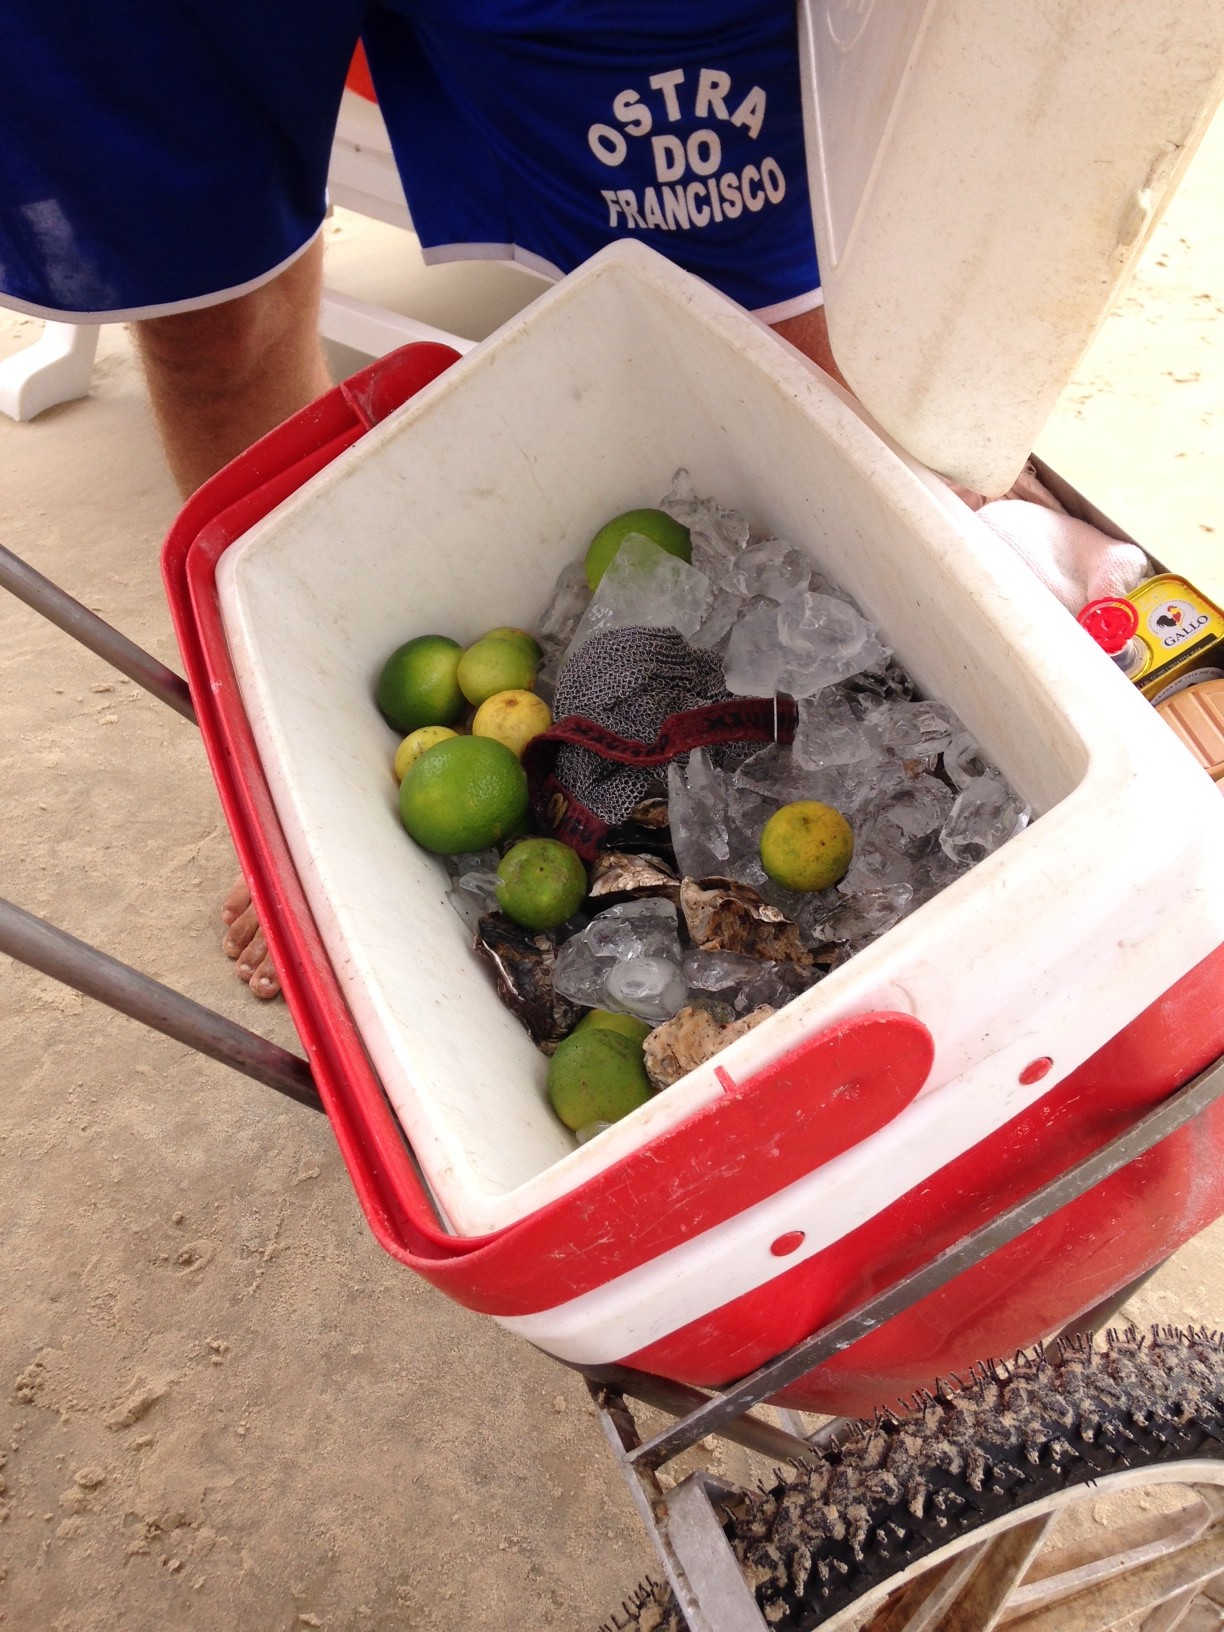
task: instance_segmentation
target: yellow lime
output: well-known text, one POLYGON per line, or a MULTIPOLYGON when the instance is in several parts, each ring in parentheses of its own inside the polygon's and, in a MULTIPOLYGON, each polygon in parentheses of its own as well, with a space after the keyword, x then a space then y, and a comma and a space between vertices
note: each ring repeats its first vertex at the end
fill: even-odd
POLYGON ((597 1009, 592 1009, 579 1021, 573 1030, 592 1029, 603 1029, 625 1036, 640 1045, 654 1028, 651 1024, 632 1015, 597 1009))
POLYGON ((544 700, 527 690, 509 690, 496 693, 480 705, 472 721, 471 730, 473 735, 489 737, 501 742, 521 758, 524 749, 529 741, 552 724, 552 714, 544 700))
POLYGON ((457 668, 458 685, 469 703, 478 706, 497 693, 508 690, 530 690, 535 680, 535 661, 518 640, 487 636, 475 643, 464 652, 457 668))
POLYGON ((577 1029, 559 1045, 550 1062, 547 1081, 550 1103, 563 1124, 575 1131, 597 1121, 614 1122, 646 1102, 653 1092, 644 1068, 641 1045, 617 1032, 595 1027, 577 1029))
POLYGON ((538 666, 543 658, 543 649, 534 637, 528 632, 512 626, 500 626, 494 629, 487 631, 483 639, 494 638, 507 639, 522 646, 523 650, 529 655, 534 665, 538 666))
POLYGON ((831 806, 815 801, 798 801, 783 806, 770 817, 762 831, 759 847, 761 861, 769 877, 784 888, 800 891, 819 891, 833 886, 845 876, 852 860, 854 845, 853 832, 845 817, 831 806))
POLYGON ((386 661, 377 684, 376 701, 381 713, 402 736, 426 725, 448 725, 463 711, 464 701, 457 679, 457 671, 463 652, 457 642, 439 635, 424 635, 409 641, 395 650, 386 661))
POLYGON ((497 899, 502 911, 518 925, 533 930, 548 930, 566 922, 577 910, 586 896, 588 880, 584 864, 571 848, 557 840, 539 837, 523 839, 508 851, 498 867, 497 899))
POLYGON ((440 743, 421 755, 409 768, 400 787, 399 814, 408 833, 426 849, 439 854, 456 854, 487 849, 516 830, 526 817, 528 808, 527 777, 513 752, 489 738, 458 736, 440 743))
POLYGON ((691 544, 689 530, 660 509, 642 508, 629 511, 612 519, 595 534, 586 554, 584 568, 588 584, 594 590, 626 538, 631 534, 641 534, 666 552, 687 562, 691 561, 691 544))
POLYGON ((395 754, 393 768, 396 781, 401 782, 409 767, 428 749, 440 742, 459 735, 447 726, 427 726, 416 729, 402 740, 395 754))

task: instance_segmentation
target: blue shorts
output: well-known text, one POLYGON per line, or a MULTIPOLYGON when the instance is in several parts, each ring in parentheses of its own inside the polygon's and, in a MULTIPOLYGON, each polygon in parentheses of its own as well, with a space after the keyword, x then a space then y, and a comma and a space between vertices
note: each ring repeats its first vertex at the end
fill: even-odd
POLYGON ((78 321, 139 319, 229 299, 274 275, 310 243, 323 220, 331 138, 349 61, 361 34, 425 259, 508 258, 558 277, 615 238, 636 236, 771 321, 821 302, 807 187, 794 0, 290 0, 8 0, 0 72, 0 302, 37 315, 78 321))

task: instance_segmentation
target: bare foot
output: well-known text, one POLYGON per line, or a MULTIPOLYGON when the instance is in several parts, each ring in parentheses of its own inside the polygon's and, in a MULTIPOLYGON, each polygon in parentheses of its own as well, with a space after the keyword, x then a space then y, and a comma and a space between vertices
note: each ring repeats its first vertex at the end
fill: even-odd
POLYGON ((236 973, 248 986, 253 995, 262 1000, 272 999, 280 993, 280 985, 245 882, 240 877, 223 903, 221 917, 229 927, 223 942, 223 949, 229 958, 236 960, 236 973))

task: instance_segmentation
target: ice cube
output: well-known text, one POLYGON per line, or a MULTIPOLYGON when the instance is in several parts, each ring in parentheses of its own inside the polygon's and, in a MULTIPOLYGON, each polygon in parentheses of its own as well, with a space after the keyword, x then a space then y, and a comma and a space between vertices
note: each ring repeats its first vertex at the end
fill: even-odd
POLYGON ((756 974, 742 981, 733 1000, 736 1015, 743 1015, 763 1005, 779 1010, 824 976, 824 968, 799 969, 794 963, 760 960, 756 974))
POLYGON ((719 590, 714 596, 708 614, 699 629, 690 637, 690 644, 702 650, 715 650, 726 640, 745 607, 744 598, 733 591, 719 590))
POLYGON ((747 546, 734 560, 723 580, 724 586, 746 599, 761 596, 779 603, 797 590, 807 590, 812 574, 811 561, 794 546, 775 537, 747 546))
POLYGON ((598 956, 610 959, 631 956, 679 956, 677 909, 671 901, 660 897, 648 897, 608 908, 594 917, 582 933, 587 944, 598 956))
POLYGON ((839 905, 820 921, 817 933, 825 940, 838 943, 865 940, 882 934, 903 918, 913 905, 914 891, 908 881, 868 888, 843 897, 839 905))
POLYGON ((881 666, 888 661, 888 651, 876 640, 874 628, 849 603, 824 594, 810 592, 793 594, 779 606, 777 629, 780 641, 786 649, 781 688, 796 697, 809 697, 826 687, 864 670, 881 666))
POLYGON ((763 599, 754 606, 748 606, 732 629, 723 665, 727 689, 736 695, 767 697, 774 695, 779 689, 787 658, 779 636, 779 605, 763 599))
POLYGON ((751 980, 760 974, 762 960, 735 953, 694 949, 685 954, 683 965, 683 973, 690 988, 695 991, 712 994, 736 991, 742 983, 751 980))
POLYGON ((563 570, 557 580, 553 595, 536 623, 536 635, 547 654, 551 650, 562 651, 567 647, 591 599, 591 592, 586 580, 584 568, 581 563, 570 563, 563 570))
POLYGON ((936 755, 945 751, 962 727, 956 715, 942 703, 928 701, 886 700, 863 721, 863 730, 867 737, 880 748, 910 759, 936 755))
POLYGON ((913 858, 920 857, 936 847, 938 835, 951 808, 953 795, 944 783, 925 775, 913 779, 903 776, 895 784, 884 786, 858 807, 853 822, 855 845, 851 866, 841 886, 844 893, 854 894, 881 886, 914 882, 913 858))
POLYGON ((861 613, 862 609, 857 601, 850 593, 818 570, 814 570, 807 586, 810 590, 845 602, 861 613))
POLYGON ((681 874, 698 879, 722 872, 730 858, 727 815, 726 778, 714 768, 704 748, 689 752, 687 769, 677 759, 668 766, 668 808, 671 840, 681 874))
POLYGON ((632 924, 619 919, 603 919, 602 915, 587 926, 586 944, 595 956, 604 959, 613 960, 643 955, 643 945, 632 924))
POLYGON ((641 1019, 658 1023, 670 1018, 686 1004, 688 993, 687 983, 678 963, 664 958, 640 956, 625 958, 613 964, 606 977, 604 985, 605 1002, 609 1008, 629 1013, 641 1019))
POLYGON ((758 859, 758 849, 761 832, 769 818, 777 807, 777 803, 728 778, 726 786, 726 805, 729 852, 732 862, 746 858, 758 859))
POLYGON ((911 779, 906 762, 891 756, 885 756, 860 761, 842 767, 833 767, 818 775, 836 781, 835 791, 826 797, 826 802, 833 804, 845 814, 857 813, 872 801, 891 791, 907 784, 911 779))
POLYGON ((802 700, 799 706, 799 720, 793 745, 793 757, 798 764, 813 770, 865 761, 874 757, 876 750, 843 694, 832 687, 827 687, 813 697, 802 700))
POLYGON ((581 1006, 598 1007, 603 1004, 605 978, 612 965, 611 957, 599 957, 586 940, 586 931, 570 938, 559 949, 553 970, 553 986, 555 992, 581 1006))
POLYGON ((856 824, 856 835, 872 835, 882 846, 895 848, 903 854, 916 855, 932 847, 953 806, 954 796, 944 783, 931 776, 923 775, 880 792, 860 810, 856 824))
POLYGON ((931 899, 970 868, 971 863, 954 861, 938 846, 913 862, 914 897, 913 905, 917 906, 931 899))
POLYGON ((944 770, 958 789, 962 789, 973 779, 987 774, 992 768, 983 756, 975 739, 966 731, 962 729, 957 731, 948 747, 944 751, 944 770))
MULTIPOLYGON (((558 966, 565 981, 570 980, 571 965, 576 972, 573 977, 587 991, 596 977, 588 967, 593 960, 600 962, 603 968, 597 977, 601 982, 615 960, 634 957, 669 957, 678 960, 680 954, 677 911, 673 903, 661 897, 648 897, 608 908, 591 919, 584 929, 565 942, 558 956, 558 966)), ((577 1002, 595 1002, 590 998, 578 998, 565 989, 565 994, 577 1002)))
POLYGON ((687 471, 682 468, 674 472, 672 490, 661 500, 660 508, 690 530, 693 565, 715 579, 748 543, 750 532, 749 522, 738 512, 718 504, 714 499, 698 496, 687 471))
MULTIPOLYGON (((499 881, 496 871, 469 869, 458 876, 448 894, 449 901, 472 932, 483 915, 500 910, 496 892, 499 881)), ((481 856, 464 858, 470 860, 482 860, 481 856)), ((497 858, 496 852, 491 852, 496 867, 497 858)))
POLYGON ((882 667, 865 669, 843 682, 839 688, 846 695, 851 707, 860 718, 864 718, 889 698, 913 699, 916 689, 915 682, 897 662, 890 658, 882 667))
POLYGON ((897 848, 871 833, 867 833, 860 839, 857 834, 851 865, 839 887, 851 896, 886 886, 912 883, 913 871, 910 860, 897 848))
POLYGON ((988 774, 970 779, 957 797, 941 833, 939 842, 943 850, 953 861, 974 863, 997 850, 1028 823, 1030 809, 1009 786, 999 772, 991 770, 988 774))
POLYGON ((791 747, 776 743, 771 743, 741 763, 734 774, 734 781, 739 788, 777 804, 803 799, 822 799, 826 802, 834 802, 829 796, 842 785, 837 770, 812 771, 795 762, 791 747))
POLYGON ((452 878, 458 878, 468 873, 483 873, 496 872, 501 858, 499 852, 495 847, 475 853, 462 853, 444 858, 444 863, 452 878))
POLYGON ((770 882, 756 850, 751 852, 746 852, 728 866, 725 876, 735 881, 745 884, 759 892, 770 882))
POLYGON ((626 627, 670 627, 687 637, 697 632, 709 611, 713 596, 709 579, 690 564, 664 550, 641 534, 628 534, 611 562, 569 644, 570 655, 594 635, 626 627))
POLYGON ((763 1004, 778 1008, 809 987, 820 974, 819 970, 799 970, 792 964, 754 958, 735 953, 694 950, 686 954, 683 966, 685 977, 692 992, 722 999, 731 1004, 734 1012, 741 1015, 763 1004))
POLYGON ((812 800, 826 803, 849 817, 864 804, 885 790, 902 785, 909 780, 903 762, 892 758, 863 760, 847 765, 836 765, 817 770, 808 769, 794 759, 793 749, 779 744, 770 744, 745 761, 734 773, 734 780, 741 789, 778 804, 801 800, 812 800))

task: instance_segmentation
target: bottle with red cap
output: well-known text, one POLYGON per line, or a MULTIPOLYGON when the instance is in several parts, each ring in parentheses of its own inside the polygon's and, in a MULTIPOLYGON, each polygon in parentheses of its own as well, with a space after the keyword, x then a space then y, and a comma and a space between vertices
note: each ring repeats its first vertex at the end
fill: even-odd
POLYGON ((1127 676, 1135 676, 1145 667, 1149 655, 1145 644, 1137 634, 1139 623, 1138 611, 1131 601, 1124 598, 1106 597, 1089 602, 1079 612, 1078 621, 1127 676))
POLYGON ((1163 573, 1146 580, 1124 597, 1110 597, 1089 602, 1078 615, 1077 619, 1154 706, 1189 686, 1224 677, 1224 611, 1180 575, 1163 573))

